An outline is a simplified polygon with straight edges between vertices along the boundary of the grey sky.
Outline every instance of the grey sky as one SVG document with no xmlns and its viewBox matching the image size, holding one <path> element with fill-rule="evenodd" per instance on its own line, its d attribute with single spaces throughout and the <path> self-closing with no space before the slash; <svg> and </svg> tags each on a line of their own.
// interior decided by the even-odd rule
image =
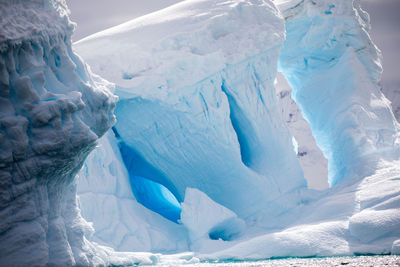
<svg viewBox="0 0 400 267">
<path fill-rule="evenodd" d="M 158 10 L 181 1 L 182 0 L 78 0 L 66 0 L 71 11 L 71 19 L 79 24 L 74 35 L 72 40 L 76 41 L 91 34 L 122 23 L 145 14 Z M 361 0 L 362 7 L 370 13 L 372 28 L 371 34 L 374 41 L 383 52 L 384 62 L 384 71 L 382 83 L 385 88 L 391 88 L 400 89 L 400 55 L 399 51 L 400 47 L 400 0 Z"/>
<path fill-rule="evenodd" d="M 138 17 L 166 7 L 183 0 L 67 0 L 67 3 L 71 11 L 71 20 L 79 24 L 74 34 L 73 39 L 75 41 L 94 33 L 122 23 Z"/>
<path fill-rule="evenodd" d="M 399 14 L 400 10 L 400 0 L 362 0 L 362 6 L 370 15 L 372 27 L 371 28 L 371 35 L 373 40 L 381 50 L 383 54 L 383 64 L 384 70 L 382 82 L 384 87 L 394 87 L 400 90 L 400 52 L 399 54 L 400 46 L 400 18 Z"/>
</svg>

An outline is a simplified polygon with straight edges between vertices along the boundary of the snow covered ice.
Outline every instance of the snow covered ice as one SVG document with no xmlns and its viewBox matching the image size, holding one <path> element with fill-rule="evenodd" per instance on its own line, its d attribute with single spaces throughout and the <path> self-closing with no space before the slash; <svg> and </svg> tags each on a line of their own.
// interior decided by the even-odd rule
<svg viewBox="0 0 400 267">
<path fill-rule="evenodd" d="M 1 198 L 0 263 L 48 265 L 173 264 L 223 259 L 260 259 L 291 256 L 321 256 L 400 253 L 400 128 L 379 85 L 382 68 L 380 54 L 368 35 L 369 19 L 357 1 L 331 0 L 188 0 L 85 38 L 71 46 L 70 38 L 74 26 L 69 20 L 64 2 L 44 1 L 1 2 L 0 69 L 0 152 Z M 286 77 L 293 91 L 274 87 L 278 69 Z M 306 182 L 326 179 L 312 188 L 331 187 L 322 191 L 310 189 Z M 90 70 L 77 53 L 90 65 Z"/>
</svg>

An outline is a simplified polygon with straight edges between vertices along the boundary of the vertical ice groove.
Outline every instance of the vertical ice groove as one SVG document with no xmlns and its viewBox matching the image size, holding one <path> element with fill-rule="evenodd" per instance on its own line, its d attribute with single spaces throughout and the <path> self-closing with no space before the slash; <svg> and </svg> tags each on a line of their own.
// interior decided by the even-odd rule
<svg viewBox="0 0 400 267">
<path fill-rule="evenodd" d="M 229 106 L 229 111 L 231 123 L 234 130 L 235 131 L 240 149 L 240 152 L 242 161 L 247 167 L 252 168 L 252 161 L 255 156 L 253 151 L 255 150 L 258 144 L 257 139 L 254 135 L 254 130 L 252 125 L 237 103 L 235 99 L 230 93 L 226 86 L 224 81 L 222 81 L 221 90 L 226 96 Z"/>
</svg>

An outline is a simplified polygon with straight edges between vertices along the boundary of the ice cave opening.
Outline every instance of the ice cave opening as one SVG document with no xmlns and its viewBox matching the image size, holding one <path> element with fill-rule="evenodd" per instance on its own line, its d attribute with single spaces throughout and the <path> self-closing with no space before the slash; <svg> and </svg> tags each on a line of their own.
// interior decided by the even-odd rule
<svg viewBox="0 0 400 267">
<path fill-rule="evenodd" d="M 181 212 L 181 205 L 173 193 L 165 186 L 158 181 L 166 181 L 164 175 L 154 168 L 141 157 L 135 149 L 126 144 L 120 137 L 115 127 L 112 128 L 112 129 L 116 138 L 119 140 L 118 146 L 120 151 L 123 162 L 129 174 L 129 179 L 132 191 L 137 201 L 147 208 L 161 215 L 167 219 L 176 223 L 179 221 Z"/>
</svg>

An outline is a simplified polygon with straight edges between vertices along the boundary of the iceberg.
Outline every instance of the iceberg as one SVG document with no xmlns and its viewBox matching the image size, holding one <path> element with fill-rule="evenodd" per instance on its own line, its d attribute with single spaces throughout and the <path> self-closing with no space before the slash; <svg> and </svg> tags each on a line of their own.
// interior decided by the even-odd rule
<svg viewBox="0 0 400 267">
<path fill-rule="evenodd" d="M 400 127 L 393 114 L 389 102 L 381 92 L 379 82 L 382 69 L 379 50 L 368 37 L 369 20 L 358 1 L 330 0 L 188 0 L 90 36 L 72 45 L 71 35 L 75 26 L 69 20 L 65 2 L 52 0 L 8 1 L 0 0 L 0 54 L 0 265 L 78 266 L 197 263 L 201 260 L 255 260 L 276 257 L 300 257 L 400 253 Z M 285 76 L 292 89 L 274 88 L 278 70 Z M 322 186 L 307 185 L 307 181 L 325 180 Z"/>
</svg>

